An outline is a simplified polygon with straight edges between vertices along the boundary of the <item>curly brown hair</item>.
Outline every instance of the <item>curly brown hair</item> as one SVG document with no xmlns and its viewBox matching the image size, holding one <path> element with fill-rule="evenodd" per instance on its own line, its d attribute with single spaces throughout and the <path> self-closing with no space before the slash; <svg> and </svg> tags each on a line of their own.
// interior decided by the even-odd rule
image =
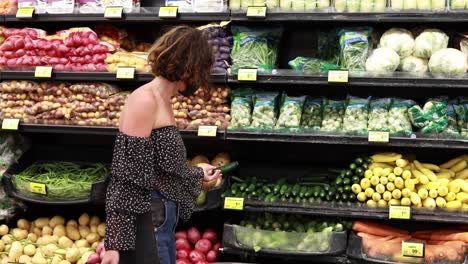
<svg viewBox="0 0 468 264">
<path fill-rule="evenodd" d="M 211 68 L 214 61 L 213 51 L 208 42 L 207 36 L 202 31 L 186 25 L 182 25 L 171 29 L 163 35 L 154 43 L 149 52 L 149 61 L 154 75 L 163 77 L 170 81 L 184 81 L 188 87 L 208 89 Z"/>
</svg>

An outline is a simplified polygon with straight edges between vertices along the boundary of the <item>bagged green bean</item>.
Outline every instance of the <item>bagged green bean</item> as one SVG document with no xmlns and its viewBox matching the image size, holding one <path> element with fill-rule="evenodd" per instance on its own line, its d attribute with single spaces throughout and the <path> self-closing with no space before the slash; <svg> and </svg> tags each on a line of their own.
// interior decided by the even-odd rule
<svg viewBox="0 0 468 264">
<path fill-rule="evenodd" d="M 278 48 L 280 40 L 282 35 L 283 29 L 282 27 L 272 27 L 274 28 L 258 27 L 232 26 L 231 29 L 233 33 L 234 42 L 231 54 L 232 62 L 233 64 L 231 68 L 236 73 L 238 69 L 245 68 L 256 68 L 261 72 L 269 72 L 277 66 Z"/>
<path fill-rule="evenodd" d="M 261 93 L 256 93 L 255 98 L 254 107 L 252 115 L 252 121 L 251 128 L 260 129 L 271 129 L 276 125 L 277 107 L 276 109 L 278 93 L 268 92 L 263 92 Z"/>
<path fill-rule="evenodd" d="M 366 61 L 369 55 L 372 45 L 370 41 L 370 37 L 372 32 L 372 28 L 368 27 L 364 27 L 362 28 L 357 28 L 343 29 L 338 32 L 339 37 L 340 51 L 340 66 L 345 69 L 352 71 L 364 71 L 366 67 Z"/>
<path fill-rule="evenodd" d="M 359 134 L 366 134 L 368 125 L 369 106 L 369 102 L 370 98 L 361 98 L 353 96 L 350 96 L 348 102 L 344 115 L 343 122 L 343 131 L 348 132 Z"/>
<path fill-rule="evenodd" d="M 330 131 L 339 131 L 341 130 L 343 125 L 344 105 L 344 101 L 342 100 L 328 100 L 328 102 L 324 105 L 323 110 L 323 117 L 321 130 L 329 132 Z"/>
<path fill-rule="evenodd" d="M 368 131 L 389 131 L 388 119 L 389 113 L 389 108 L 392 103 L 392 98 L 378 98 L 372 100 L 370 104 L 370 110 L 368 124 Z"/>
<path fill-rule="evenodd" d="M 229 128 L 239 128 L 248 127 L 251 125 L 252 117 L 252 107 L 253 103 L 252 97 L 255 92 L 251 89 L 238 89 L 231 92 L 231 122 Z"/>
<path fill-rule="evenodd" d="M 281 105 L 279 117 L 275 127 L 280 128 L 299 128 L 301 120 L 302 115 L 302 111 L 305 99 L 305 96 L 295 97 L 291 97 L 284 94 L 282 105 Z"/>
<path fill-rule="evenodd" d="M 306 74 L 311 74 L 326 73 L 330 70 L 339 70 L 340 66 L 328 63 L 327 62 L 320 59 L 303 57 L 298 57 L 293 60 L 289 61 L 289 63 L 288 63 L 291 68 L 295 70 L 299 70 Z"/>
<path fill-rule="evenodd" d="M 393 135 L 398 134 L 409 135 L 413 132 L 412 129 L 411 122 L 408 115 L 408 109 L 412 106 L 416 104 L 413 100 L 408 100 L 399 98 L 395 98 L 391 107 L 389 111 L 389 117 L 388 121 L 389 125 L 389 132 Z"/>
<path fill-rule="evenodd" d="M 305 102 L 303 111 L 302 116 L 301 125 L 303 128 L 320 129 L 322 122 L 322 98 L 316 98 L 308 97 L 306 101 Z"/>
</svg>

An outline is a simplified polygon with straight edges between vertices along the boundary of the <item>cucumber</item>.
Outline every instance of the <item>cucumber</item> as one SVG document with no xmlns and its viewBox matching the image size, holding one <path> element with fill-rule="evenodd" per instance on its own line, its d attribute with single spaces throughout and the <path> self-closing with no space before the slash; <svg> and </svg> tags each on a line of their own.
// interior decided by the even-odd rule
<svg viewBox="0 0 468 264">
<path fill-rule="evenodd" d="M 272 192 L 270 187 L 269 187 L 265 185 L 263 185 L 262 188 L 263 191 L 268 194 Z"/>
<path fill-rule="evenodd" d="M 294 197 L 298 196 L 301 188 L 299 184 L 295 184 L 292 189 L 292 194 Z"/>
<path fill-rule="evenodd" d="M 220 170 L 223 175 L 227 175 L 229 173 L 233 171 L 238 167 L 239 163 L 236 161 L 234 161 L 228 164 L 217 168 L 219 170 Z"/>
<path fill-rule="evenodd" d="M 306 193 L 308 189 L 306 186 L 303 186 L 300 188 L 299 197 L 304 198 L 306 195 Z"/>
</svg>

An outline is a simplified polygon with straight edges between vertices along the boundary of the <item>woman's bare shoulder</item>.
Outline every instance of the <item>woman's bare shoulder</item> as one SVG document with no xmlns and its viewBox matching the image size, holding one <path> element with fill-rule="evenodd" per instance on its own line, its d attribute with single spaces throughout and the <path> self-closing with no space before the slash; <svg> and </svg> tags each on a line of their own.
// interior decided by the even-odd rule
<svg viewBox="0 0 468 264">
<path fill-rule="evenodd" d="M 125 133 L 134 136 L 148 137 L 150 134 L 153 127 L 154 120 L 156 109 L 156 104 L 153 96 L 150 89 L 142 89 L 145 87 L 140 87 L 133 92 L 129 95 L 125 104 L 123 113 L 121 117 L 120 124 L 120 130 Z"/>
</svg>

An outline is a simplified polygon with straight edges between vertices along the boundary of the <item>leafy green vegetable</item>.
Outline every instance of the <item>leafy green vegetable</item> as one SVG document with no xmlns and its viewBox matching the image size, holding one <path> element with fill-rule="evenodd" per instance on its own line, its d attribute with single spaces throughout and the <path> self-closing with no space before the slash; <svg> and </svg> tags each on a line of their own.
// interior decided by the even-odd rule
<svg viewBox="0 0 468 264">
<path fill-rule="evenodd" d="M 358 28 L 343 29 L 338 32 L 339 37 L 340 51 L 340 66 L 343 68 L 348 69 L 352 71 L 364 71 L 367 58 L 372 47 L 369 39 L 372 31 L 372 29 L 368 27 Z"/>
</svg>

